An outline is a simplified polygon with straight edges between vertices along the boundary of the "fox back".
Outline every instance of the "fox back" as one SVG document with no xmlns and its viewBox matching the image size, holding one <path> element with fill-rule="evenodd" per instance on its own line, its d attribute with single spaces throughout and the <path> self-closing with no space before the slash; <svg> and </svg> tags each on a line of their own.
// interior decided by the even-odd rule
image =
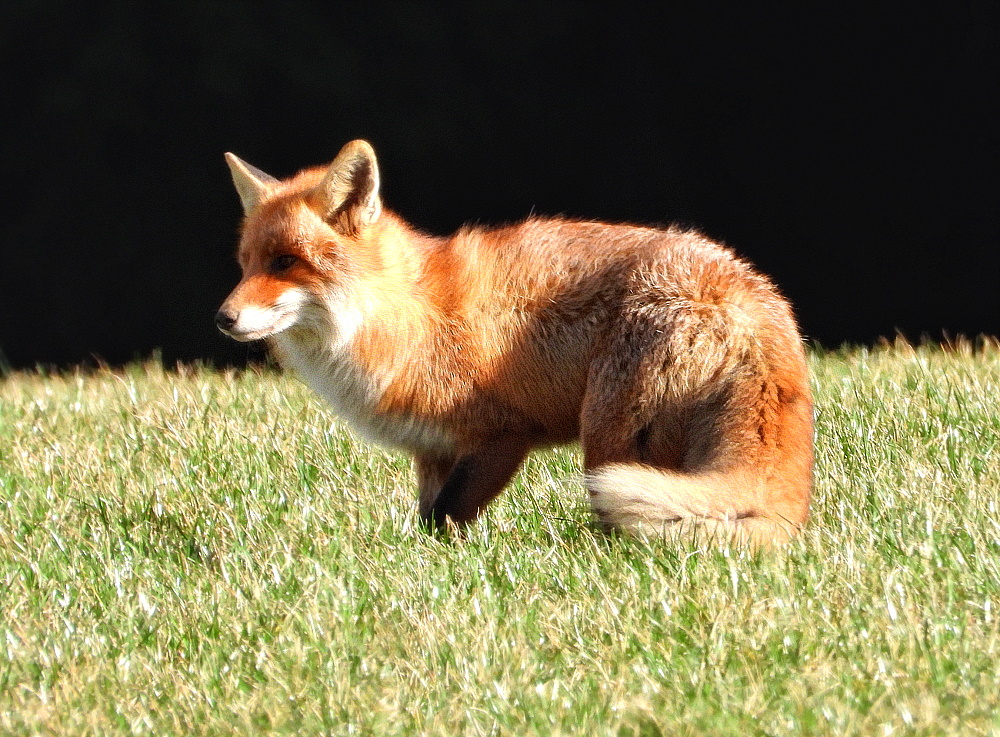
<svg viewBox="0 0 1000 737">
<path fill-rule="evenodd" d="M 376 157 L 366 141 L 347 143 L 334 162 L 281 182 L 229 154 L 227 158 L 246 213 L 238 254 L 244 276 L 217 314 L 219 328 L 238 340 L 265 340 L 281 364 L 296 373 L 363 435 L 413 455 L 421 515 L 429 526 L 469 523 L 503 489 L 531 449 L 580 440 L 584 453 L 585 482 L 597 518 L 608 528 L 653 535 L 689 534 L 759 546 L 787 540 L 807 519 L 812 467 L 812 412 L 804 350 L 789 306 L 767 279 L 726 248 L 693 231 L 541 218 L 499 228 L 466 227 L 449 237 L 430 237 L 382 206 Z"/>
</svg>

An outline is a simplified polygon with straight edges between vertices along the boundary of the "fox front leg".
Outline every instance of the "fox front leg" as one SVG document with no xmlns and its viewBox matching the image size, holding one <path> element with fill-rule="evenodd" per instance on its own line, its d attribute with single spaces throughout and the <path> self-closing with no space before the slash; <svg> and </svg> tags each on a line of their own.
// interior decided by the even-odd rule
<svg viewBox="0 0 1000 737">
<path fill-rule="evenodd" d="M 444 475 L 445 459 L 418 458 L 416 463 L 420 494 L 420 511 L 423 522 L 431 529 L 442 527 L 448 518 L 460 525 L 473 521 L 494 497 L 499 494 L 517 471 L 533 444 L 528 436 L 510 435 L 493 439 L 470 452 L 460 454 Z M 435 492 L 434 487 L 438 480 L 442 481 Z"/>
<path fill-rule="evenodd" d="M 425 520 L 429 519 L 435 501 L 440 493 L 457 461 L 457 457 L 453 455 L 417 455 L 414 460 L 414 467 L 418 489 L 418 507 L 421 518 Z"/>
</svg>

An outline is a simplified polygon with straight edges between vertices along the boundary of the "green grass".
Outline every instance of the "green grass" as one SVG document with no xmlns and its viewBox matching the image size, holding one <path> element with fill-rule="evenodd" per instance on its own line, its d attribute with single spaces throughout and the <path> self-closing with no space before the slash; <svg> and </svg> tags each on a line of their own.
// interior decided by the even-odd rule
<svg viewBox="0 0 1000 737">
<path fill-rule="evenodd" d="M 9 374 L 0 387 L 0 733 L 82 735 L 368 734 L 507 735 L 1000 735 L 1000 349 L 988 343 L 982 349 L 884 348 L 813 355 L 819 431 L 814 516 L 804 535 L 784 551 L 753 557 L 737 551 L 695 549 L 604 536 L 590 522 L 574 449 L 534 456 L 507 492 L 464 539 L 442 540 L 419 531 L 408 459 L 357 441 L 295 380 L 269 372 L 219 373 L 196 369 L 166 372 L 153 365 L 81 375 Z"/>
</svg>

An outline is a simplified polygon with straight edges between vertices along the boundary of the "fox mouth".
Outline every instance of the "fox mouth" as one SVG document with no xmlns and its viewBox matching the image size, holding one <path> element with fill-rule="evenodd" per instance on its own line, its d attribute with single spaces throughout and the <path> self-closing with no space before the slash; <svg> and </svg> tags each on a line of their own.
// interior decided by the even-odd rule
<svg viewBox="0 0 1000 737">
<path fill-rule="evenodd" d="M 260 330 L 245 332 L 241 332 L 229 330 L 222 330 L 222 332 L 231 338 L 240 342 L 251 342 L 264 339 L 282 332 L 286 327 L 269 330 Z"/>
<path fill-rule="evenodd" d="M 303 308 L 308 303 L 308 294 L 298 288 L 291 288 L 282 293 L 277 300 L 265 306 L 251 303 L 243 303 L 242 307 L 237 307 L 240 301 L 236 299 L 233 307 L 228 306 L 229 301 L 222 306 L 216 316 L 216 325 L 223 333 L 240 342 L 249 342 L 268 338 L 284 331 L 299 322 Z"/>
<path fill-rule="evenodd" d="M 239 342 L 250 342 L 264 339 L 278 334 L 293 326 L 297 319 L 297 312 L 291 311 L 281 313 L 267 323 L 261 325 L 262 321 L 252 319 L 258 315 L 245 315 L 244 313 L 255 308 L 246 308 L 235 321 L 228 320 L 220 313 L 216 321 L 221 332 Z M 245 325 L 248 321 L 251 325 Z"/>
</svg>

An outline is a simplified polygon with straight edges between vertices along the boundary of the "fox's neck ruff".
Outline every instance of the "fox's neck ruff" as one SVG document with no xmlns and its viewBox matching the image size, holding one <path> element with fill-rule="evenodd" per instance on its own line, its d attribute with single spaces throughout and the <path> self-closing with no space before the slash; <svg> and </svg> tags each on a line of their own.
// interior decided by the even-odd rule
<svg viewBox="0 0 1000 737">
<path fill-rule="evenodd" d="M 412 450 L 439 451 L 450 449 L 452 442 L 447 433 L 423 412 L 427 382 L 426 357 L 433 349 L 433 326 L 427 316 L 429 312 L 413 289 L 401 291 L 384 283 L 361 286 L 350 295 L 332 294 L 312 307 L 298 324 L 271 338 L 271 346 L 279 361 L 331 405 L 335 413 L 353 425 L 361 434 L 380 444 Z"/>
</svg>

